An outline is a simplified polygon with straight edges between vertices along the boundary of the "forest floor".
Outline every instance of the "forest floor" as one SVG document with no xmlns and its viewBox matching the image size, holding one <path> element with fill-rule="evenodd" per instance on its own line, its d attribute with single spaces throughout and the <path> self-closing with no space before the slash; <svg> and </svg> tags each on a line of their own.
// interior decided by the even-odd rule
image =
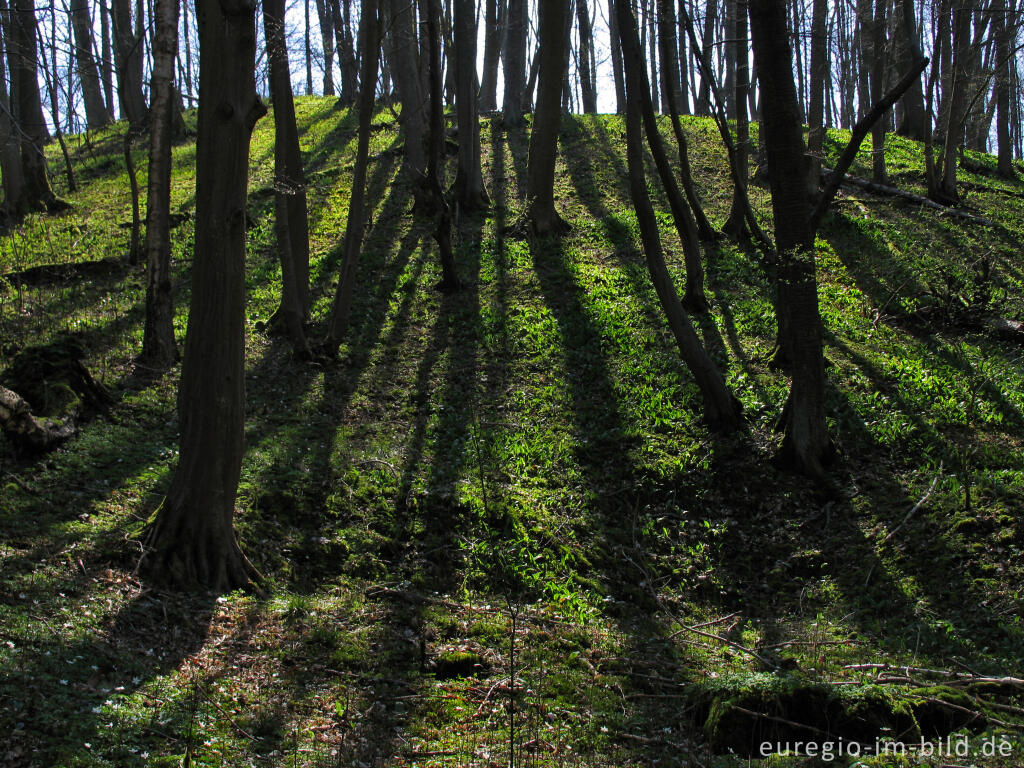
<svg viewBox="0 0 1024 768">
<path fill-rule="evenodd" d="M 385 108 L 375 117 L 369 185 L 373 212 L 360 262 L 353 321 L 337 364 L 296 363 L 285 340 L 259 330 L 278 304 L 279 268 L 273 245 L 272 115 L 258 123 L 251 151 L 246 455 L 235 520 L 242 548 L 268 580 L 264 593 L 202 597 L 165 594 L 138 580 L 139 532 L 160 501 L 176 461 L 176 368 L 159 378 L 133 364 L 143 334 L 144 268 L 124 265 L 130 209 L 120 127 L 68 139 L 80 192 L 54 182 L 72 208 L 59 216 L 35 215 L 0 237 L 0 381 L 13 388 L 11 369 L 29 351 L 70 342 L 115 401 L 58 450 L 33 458 L 0 441 L 0 764 L 7 766 L 571 766 L 1024 765 L 1024 516 L 1024 367 L 1021 344 L 994 334 L 992 319 L 1024 320 L 1024 182 L 997 178 L 992 157 L 968 152 L 961 173 L 966 208 L 991 222 L 986 227 L 891 197 L 844 189 L 818 240 L 820 295 L 825 325 L 830 429 L 841 453 L 830 498 L 771 464 L 787 379 L 767 366 L 776 329 L 768 278 L 756 255 L 723 240 L 706 252 L 710 313 L 695 322 L 748 416 L 746 435 L 716 439 L 700 423 L 700 396 L 679 358 L 647 276 L 625 183 L 624 126 L 617 117 L 574 117 L 563 122 L 556 194 L 573 231 L 560 241 L 524 241 L 506 234 L 523 209 L 527 136 L 483 120 L 484 173 L 493 206 L 485 216 L 457 221 L 456 251 L 465 290 L 445 296 L 429 223 L 413 219 L 394 114 Z M 315 331 L 324 321 L 336 283 L 355 147 L 355 119 L 328 99 L 298 99 L 301 138 L 309 181 Z M 195 147 L 175 148 L 173 244 L 179 341 L 184 337 L 193 233 Z M 694 172 L 713 224 L 725 221 L 731 197 L 720 141 L 710 120 L 687 119 Z M 921 145 L 891 137 L 886 158 L 894 185 L 923 192 Z M 655 195 L 670 267 L 681 285 L 682 254 L 662 195 Z M 37 394 L 55 414 L 74 405 L 64 384 Z M 763 224 L 770 229 L 768 190 L 755 180 L 751 190 Z M 134 150 L 145 190 L 146 146 Z M 834 157 L 846 137 L 835 131 L 827 151 Z M 869 145 L 853 172 L 869 175 Z"/>
</svg>

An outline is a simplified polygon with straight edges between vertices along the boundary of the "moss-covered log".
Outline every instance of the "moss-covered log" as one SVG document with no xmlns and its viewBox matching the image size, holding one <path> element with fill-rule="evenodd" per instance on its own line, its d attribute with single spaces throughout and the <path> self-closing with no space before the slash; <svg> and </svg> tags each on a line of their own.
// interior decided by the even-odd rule
<svg viewBox="0 0 1024 768">
<path fill-rule="evenodd" d="M 42 452 L 51 450 L 72 436 L 75 431 L 74 421 L 70 418 L 58 421 L 34 416 L 29 402 L 12 390 L 0 386 L 0 427 L 7 438 L 20 447 L 33 451 Z"/>
</svg>

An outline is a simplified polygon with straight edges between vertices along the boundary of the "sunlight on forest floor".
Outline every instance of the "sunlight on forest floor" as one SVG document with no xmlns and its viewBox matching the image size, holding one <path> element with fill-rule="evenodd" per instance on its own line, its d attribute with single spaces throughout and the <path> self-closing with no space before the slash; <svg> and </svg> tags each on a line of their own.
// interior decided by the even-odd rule
<svg viewBox="0 0 1024 768">
<path fill-rule="evenodd" d="M 484 176 L 494 205 L 485 218 L 457 221 L 457 256 L 465 290 L 444 297 L 429 223 L 413 220 L 394 113 L 385 108 L 375 118 L 368 188 L 372 204 L 351 327 L 337 365 L 295 363 L 285 340 L 256 330 L 278 305 L 279 269 L 273 245 L 273 116 L 259 122 L 250 152 L 247 452 L 235 521 L 242 547 L 270 584 L 265 594 L 186 599 L 152 591 L 135 576 L 141 526 L 160 500 L 176 458 L 177 369 L 157 380 L 132 367 L 143 333 L 144 271 L 115 262 L 85 279 L 75 265 L 124 255 L 130 209 L 118 127 L 69 140 L 83 188 L 60 217 L 32 216 L 0 242 L 0 368 L 21 350 L 72 336 L 86 351 L 85 365 L 118 399 L 60 450 L 34 460 L 2 447 L 0 494 L 0 762 L 6 765 L 679 766 L 806 765 L 805 757 L 760 758 L 761 743 L 844 742 L 837 765 L 921 765 L 921 744 L 940 737 L 967 740 L 977 765 L 1024 764 L 1022 689 L 999 679 L 1024 672 L 1024 628 L 1019 617 L 1024 579 L 1024 372 L 1020 347 L 992 337 L 987 318 L 1024 318 L 1024 184 L 996 179 L 993 158 L 968 153 L 967 205 L 997 224 L 987 229 L 860 191 L 842 195 L 818 242 L 832 431 L 844 458 L 835 472 L 840 497 L 823 501 L 810 485 L 771 466 L 787 379 L 766 365 L 776 332 L 768 278 L 755 257 L 722 240 L 706 253 L 711 313 L 695 322 L 744 407 L 750 432 L 737 438 L 715 439 L 700 425 L 700 395 L 681 363 L 648 279 L 625 186 L 623 124 L 616 117 L 574 117 L 564 122 L 556 196 L 574 230 L 562 241 L 526 242 L 505 233 L 522 209 L 527 137 L 483 122 Z M 297 100 L 309 188 L 315 330 L 325 319 L 337 279 L 355 140 L 355 117 L 325 98 Z M 179 342 L 184 337 L 193 234 L 194 145 L 175 148 L 173 245 Z M 732 196 L 712 122 L 688 119 L 693 169 L 713 223 L 724 221 Z M 886 154 L 893 182 L 919 192 L 924 178 L 919 145 L 893 136 Z M 671 270 L 681 283 L 682 254 L 664 201 L 655 195 Z M 850 750 L 880 739 L 919 747 L 913 756 L 855 758 Z M 765 227 L 771 226 L 767 188 L 755 180 L 751 193 Z M 70 265 L 65 273 L 29 271 L 48 264 Z M 853 172 L 868 175 L 869 145 Z M 135 155 L 145 189 L 145 145 Z"/>
</svg>

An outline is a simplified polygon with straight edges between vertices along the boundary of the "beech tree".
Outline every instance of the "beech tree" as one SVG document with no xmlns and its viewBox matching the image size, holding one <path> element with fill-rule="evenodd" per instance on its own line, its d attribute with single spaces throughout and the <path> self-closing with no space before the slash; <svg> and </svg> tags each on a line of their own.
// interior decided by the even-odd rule
<svg viewBox="0 0 1024 768">
<path fill-rule="evenodd" d="M 479 110 L 484 113 L 495 111 L 497 104 L 496 98 L 499 61 L 504 33 L 505 11 L 505 0 L 484 0 L 484 47 L 483 72 L 480 89 L 479 102 Z"/>
<path fill-rule="evenodd" d="M 179 461 L 168 491 L 147 529 L 142 567 L 152 579 L 179 587 L 223 592 L 245 586 L 260 577 L 238 546 L 232 523 L 244 449 L 245 390 L 244 373 L 246 197 L 250 135 L 257 121 L 266 111 L 255 88 L 255 3 L 251 0 L 212 0 L 198 4 L 198 21 L 200 48 L 200 103 L 198 120 L 195 243 L 190 310 L 178 396 L 180 436 Z"/>
<path fill-rule="evenodd" d="M 473 0 L 455 0 L 454 37 L 454 47 L 456 70 L 456 113 L 459 143 L 457 171 L 454 183 L 454 198 L 464 211 L 470 212 L 484 209 L 489 206 L 489 200 L 482 179 L 476 67 L 476 28 L 475 5 Z"/>
<path fill-rule="evenodd" d="M 645 74 L 635 22 L 627 0 L 616 0 L 616 13 L 623 52 L 627 94 L 626 127 L 627 133 L 627 159 L 631 196 L 637 216 L 648 271 L 682 357 L 693 376 L 702 394 L 705 420 L 712 429 L 728 432 L 738 429 L 742 424 L 742 410 L 739 402 L 729 391 L 721 374 L 703 347 L 679 298 L 664 259 L 657 222 L 650 200 L 643 168 L 641 121 L 648 123 L 648 140 L 655 149 L 650 130 L 653 119 L 653 104 Z M 696 242 L 696 228 L 690 219 L 691 241 Z M 676 188 L 673 197 L 681 202 L 681 194 Z"/>
<path fill-rule="evenodd" d="M 429 129 L 426 184 L 433 207 L 431 211 L 435 218 L 434 238 L 438 246 L 442 275 L 438 288 L 444 293 L 453 293 L 462 287 L 456 272 L 451 237 L 451 211 L 443 191 L 443 158 L 445 138 L 444 123 L 440 25 L 442 18 L 440 0 L 426 0 L 424 8 L 425 14 L 425 33 L 428 53 L 427 66 L 429 97 Z"/>
<path fill-rule="evenodd" d="M 778 426 L 785 432 L 779 463 L 823 481 L 826 467 L 834 457 L 834 446 L 827 431 L 822 326 L 818 302 L 814 245 L 816 231 L 867 133 L 927 65 L 927 60 L 919 61 L 888 94 L 877 100 L 855 126 L 850 139 L 818 198 L 807 189 L 808 161 L 799 114 L 800 109 L 793 74 L 785 0 L 749 0 L 749 10 L 754 54 L 762 92 L 762 140 L 767 158 L 775 232 L 777 300 L 776 304 L 780 340 L 791 371 L 791 388 Z"/>
<path fill-rule="evenodd" d="M 404 138 L 403 168 L 410 181 L 417 211 L 426 213 L 436 207 L 433 201 L 425 198 L 431 193 L 426 189 L 426 174 L 425 137 L 427 119 L 426 112 L 426 101 L 420 75 L 419 41 L 416 32 L 416 19 L 415 6 L 407 0 L 386 0 L 386 14 L 389 29 L 387 54 L 393 71 L 396 93 L 401 105 L 399 120 Z"/>
<path fill-rule="evenodd" d="M 627 117 L 634 113 L 640 116 L 662 185 L 667 195 L 674 224 L 683 247 L 686 272 L 686 284 L 683 301 L 684 307 L 693 312 L 704 312 L 710 308 L 704 291 L 701 246 L 693 213 L 678 186 L 658 129 L 651 92 L 647 84 L 636 20 L 626 4 L 617 2 L 616 9 L 627 87 Z M 660 258 L 660 243 L 657 249 Z"/>
<path fill-rule="evenodd" d="M 12 103 L 8 95 L 4 61 L 7 44 L 7 34 L 9 18 L 6 7 L 0 0 L 0 178 L 4 192 L 4 202 L 0 212 L 4 218 L 17 215 L 16 206 L 21 199 L 24 186 L 20 152 L 21 142 L 17 132 L 17 127 L 12 117 Z"/>
<path fill-rule="evenodd" d="M 504 91 L 503 96 L 503 119 L 506 125 L 510 127 L 521 125 L 522 121 L 524 94 L 526 90 L 526 55 L 528 20 L 527 0 L 508 0 L 505 26 L 506 30 L 503 60 Z"/>
<path fill-rule="evenodd" d="M 557 212 L 554 201 L 554 182 L 558 140 L 562 109 L 562 95 L 568 58 L 569 4 L 567 0 L 552 0 L 540 4 L 539 25 L 540 31 L 538 99 L 530 137 L 527 182 L 528 213 L 527 218 L 530 229 L 537 235 L 559 234 L 567 230 L 568 225 Z"/>
<path fill-rule="evenodd" d="M 100 78 L 93 53 L 94 46 L 92 21 L 90 17 L 87 0 L 71 0 L 69 13 L 75 41 L 74 58 L 77 63 L 77 71 L 81 85 L 87 125 L 90 130 L 97 129 L 109 124 L 113 118 L 104 101 Z M 177 38 L 175 34 L 175 53 Z"/>
<path fill-rule="evenodd" d="M 140 359 L 145 365 L 160 369 L 170 366 L 178 357 L 173 324 L 174 313 L 171 276 L 171 251 L 169 223 L 171 183 L 171 155 L 174 88 L 174 67 L 178 38 L 179 0 L 156 0 L 154 8 L 155 25 L 153 70 L 150 89 L 152 102 L 151 111 L 146 234 L 145 248 L 147 265 L 146 319 Z"/>
<path fill-rule="evenodd" d="M 263 0 L 264 29 L 268 57 L 270 85 L 274 110 L 275 140 L 275 231 L 282 276 L 281 302 L 276 316 L 282 322 L 296 355 L 307 359 L 311 354 L 303 326 L 309 312 L 309 244 L 305 181 L 300 152 L 285 35 L 285 0 Z"/>
<path fill-rule="evenodd" d="M 136 4 L 134 26 L 133 22 L 131 0 L 111 0 L 113 28 L 115 64 L 117 79 L 117 90 L 121 108 L 121 115 L 128 120 L 133 131 L 137 133 L 142 131 L 148 120 L 147 110 L 143 90 L 143 39 L 145 35 L 145 25 L 143 8 L 141 0 Z"/>
<path fill-rule="evenodd" d="M 9 194 L 5 202 L 8 212 L 15 217 L 20 217 L 31 210 L 48 209 L 52 210 L 62 207 L 50 187 L 43 150 L 48 134 L 41 104 L 38 73 L 37 27 L 33 0 L 14 0 L 8 13 L 5 0 L 0 0 L 0 12 L 6 21 L 5 27 L 6 51 L 12 86 L 12 128 L 20 137 L 21 184 L 15 195 Z"/>
<path fill-rule="evenodd" d="M 359 33 L 359 52 L 361 64 L 358 103 L 358 129 L 357 148 L 346 229 L 343 242 L 342 263 L 337 287 L 332 307 L 324 350 L 331 358 L 336 355 L 349 322 L 353 298 L 357 264 L 365 227 L 365 193 L 369 148 L 369 141 L 379 65 L 380 22 L 378 0 L 366 0 L 362 5 L 362 14 Z"/>
</svg>

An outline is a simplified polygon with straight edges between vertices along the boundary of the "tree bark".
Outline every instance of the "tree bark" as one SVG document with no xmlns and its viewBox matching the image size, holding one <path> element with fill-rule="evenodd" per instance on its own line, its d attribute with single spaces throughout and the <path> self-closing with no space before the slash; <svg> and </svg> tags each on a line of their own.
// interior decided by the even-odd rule
<svg viewBox="0 0 1024 768">
<path fill-rule="evenodd" d="M 616 20 L 615 4 L 616 0 L 608 0 L 609 10 L 609 32 L 613 78 L 616 101 L 616 114 L 624 114 L 626 109 L 624 76 L 622 62 L 622 58 L 618 27 Z"/>
<path fill-rule="evenodd" d="M 324 75 L 323 80 L 323 96 L 335 96 L 335 91 L 333 72 L 334 43 L 333 36 L 333 19 L 328 0 L 316 0 L 316 8 L 320 25 Z"/>
<path fill-rule="evenodd" d="M 659 133 L 649 87 L 646 77 L 635 19 L 626 2 L 617 2 L 617 15 L 628 94 L 638 102 L 632 107 L 640 115 L 650 150 L 655 162 L 661 182 L 669 201 L 675 227 L 684 251 L 686 271 L 686 287 L 682 304 L 691 312 L 705 312 L 710 307 L 704 291 L 701 246 L 694 217 L 677 184 Z M 660 259 L 661 250 L 659 241 L 657 250 Z M 627 108 L 627 119 L 631 112 Z"/>
<path fill-rule="evenodd" d="M 7 44 L 7 34 L 9 18 L 5 5 L 0 2 L 0 37 L 4 43 L 0 50 L 0 172 L 4 193 L 4 202 L 0 213 L 4 218 L 17 215 L 17 204 L 22 198 L 24 182 L 20 153 L 20 140 L 15 122 L 11 119 L 12 105 L 7 89 L 7 82 L 4 63 Z"/>
<path fill-rule="evenodd" d="M 484 0 L 484 22 L 485 26 L 484 43 L 483 75 L 480 88 L 479 111 L 485 113 L 493 112 L 497 107 L 497 84 L 499 64 L 503 37 L 501 27 L 504 22 L 504 2 L 497 0 Z"/>
<path fill-rule="evenodd" d="M 255 123 L 266 111 L 255 90 L 255 4 L 250 0 L 221 0 L 199 4 L 200 98 L 197 145 L 196 218 L 191 304 L 178 399 L 180 431 L 180 459 L 165 499 L 148 528 L 142 567 L 153 579 L 181 588 L 224 592 L 248 585 L 258 574 L 239 549 L 232 523 L 244 449 L 245 390 L 244 371 L 246 194 L 250 137 Z"/>
<path fill-rule="evenodd" d="M 1012 47 L 1012 30 L 1016 30 L 1016 12 L 1014 0 L 996 0 L 993 7 L 994 21 L 996 71 L 994 84 L 996 105 L 997 169 L 999 174 L 1005 177 L 1015 177 L 1012 163 L 1013 157 L 1012 137 L 1010 133 L 1011 113 L 1010 99 L 1011 95 L 1010 83 L 1013 64 Z"/>
<path fill-rule="evenodd" d="M 887 62 L 885 52 L 886 6 L 888 0 L 875 0 L 874 15 L 871 30 L 871 45 L 870 80 L 871 97 L 873 102 L 877 102 L 883 95 L 885 70 Z M 888 183 L 885 161 L 885 137 L 887 125 L 886 115 L 875 121 L 872 130 L 872 154 L 873 182 L 884 185 Z"/>
<path fill-rule="evenodd" d="M 71 0 L 69 12 L 75 43 L 74 53 L 77 64 L 77 71 L 81 85 L 88 129 L 93 130 L 103 127 L 111 122 L 113 118 L 104 102 L 102 88 L 93 52 L 93 42 L 92 25 L 87 0 Z"/>
<path fill-rule="evenodd" d="M 539 80 L 537 104 L 530 140 L 527 181 L 528 213 L 529 226 L 535 234 L 543 236 L 565 232 L 569 227 L 555 209 L 553 190 L 561 114 L 562 91 L 567 60 L 568 0 L 551 0 L 540 5 L 540 19 Z"/>
<path fill-rule="evenodd" d="M 444 171 L 443 160 L 445 139 L 442 70 L 439 26 L 441 22 L 441 9 L 439 0 L 426 0 L 425 6 L 428 53 L 429 127 L 427 173 L 426 185 L 431 197 L 433 208 L 431 212 L 435 219 L 434 238 L 438 246 L 442 275 L 438 288 L 442 293 L 453 293 L 462 287 L 455 268 L 454 254 L 451 242 L 451 211 L 443 191 L 443 179 Z"/>
<path fill-rule="evenodd" d="M 358 86 L 358 74 L 349 25 L 350 9 L 350 0 L 345 0 L 344 7 L 339 0 L 329 0 L 332 11 L 332 20 L 339 61 L 340 85 L 339 99 L 342 106 L 349 106 L 355 102 Z"/>
<path fill-rule="evenodd" d="M 142 86 L 143 70 L 143 47 L 144 29 L 141 25 L 142 20 L 137 18 L 138 32 L 133 30 L 131 0 L 112 0 L 112 12 L 115 64 L 117 75 L 117 85 L 122 117 L 128 120 L 132 130 L 140 134 L 145 128 L 147 121 L 147 110 Z"/>
<path fill-rule="evenodd" d="M 643 70 L 643 61 L 634 19 L 627 0 L 616 0 L 616 13 L 622 44 L 627 93 L 626 127 L 627 131 L 627 161 L 631 195 L 636 212 L 648 270 L 682 358 L 694 377 L 703 398 L 704 419 L 711 429 L 724 432 L 734 431 L 742 426 L 741 405 L 729 391 L 721 374 L 704 349 L 677 294 L 663 257 L 657 223 L 648 193 L 643 167 L 641 111 L 649 113 L 647 122 L 653 122 L 653 104 Z"/>
<path fill-rule="evenodd" d="M 313 95 L 312 73 L 312 54 L 311 31 L 310 8 L 310 0 L 304 0 L 304 46 L 305 64 L 306 84 L 305 95 L 309 96 Z"/>
<path fill-rule="evenodd" d="M 454 46 L 456 66 L 456 111 L 459 143 L 457 169 L 454 185 L 454 198 L 464 211 L 471 212 L 487 209 L 489 201 L 482 179 L 479 119 L 477 111 L 478 97 L 476 82 L 476 42 L 477 32 L 474 0 L 454 0 Z"/>
<path fill-rule="evenodd" d="M 807 189 L 807 160 L 802 134 L 799 105 L 794 82 L 784 0 L 750 0 L 749 8 L 754 51 L 762 92 L 762 142 L 766 153 L 770 180 L 778 262 L 777 267 L 779 337 L 791 366 L 792 385 L 784 411 L 784 436 L 780 462 L 816 479 L 824 479 L 825 468 L 835 454 L 826 423 L 822 325 L 819 313 L 814 252 L 814 231 L 811 225 L 812 200 Z"/>
<path fill-rule="evenodd" d="M 134 266 L 139 264 L 142 259 L 140 203 L 140 193 L 133 153 L 133 145 L 138 136 L 131 128 L 130 123 L 123 137 L 122 149 L 129 185 L 132 213 L 130 225 L 129 244 L 126 256 L 127 263 Z"/>
<path fill-rule="evenodd" d="M 714 38 L 714 31 L 717 11 L 716 0 L 707 0 L 705 7 L 705 15 L 702 41 L 700 41 L 701 47 L 696 53 L 698 57 L 705 61 L 709 60 L 708 52 Z M 707 67 L 702 67 L 700 85 L 695 107 L 695 115 L 712 115 L 711 108 L 712 85 L 710 79 L 712 74 Z"/>
<path fill-rule="evenodd" d="M 179 0 L 156 0 L 154 10 L 153 71 L 151 81 L 151 123 L 147 202 L 147 223 L 145 247 L 147 264 L 146 318 L 140 359 L 146 366 L 160 370 L 170 367 L 178 358 L 173 322 L 174 316 L 171 273 L 170 217 L 172 123 L 174 107 L 173 73 L 178 40 Z"/>
<path fill-rule="evenodd" d="M 736 158 L 737 172 L 744 181 L 748 178 L 749 138 L 749 119 L 747 111 L 747 92 L 749 85 L 749 75 L 747 51 L 747 15 L 746 0 L 731 0 L 731 19 L 733 23 L 732 36 L 734 40 L 733 53 L 735 71 L 734 78 L 734 116 L 736 127 Z M 734 185 L 733 195 L 729 217 L 723 227 L 725 233 L 738 239 L 746 238 L 748 234 L 746 223 L 746 211 L 749 204 L 745 190 Z"/>
<path fill-rule="evenodd" d="M 275 138 L 275 233 L 282 273 L 282 295 L 278 315 L 282 320 L 296 356 L 306 360 L 311 354 L 303 326 L 309 310 L 309 251 L 305 180 L 301 160 L 285 35 L 285 0 L 263 0 L 264 27 L 268 58 L 270 86 L 274 110 Z"/>
<path fill-rule="evenodd" d="M 826 94 L 825 76 L 829 65 L 827 24 L 828 4 L 827 0 L 813 0 L 810 36 L 811 41 L 808 116 L 808 145 L 809 167 L 807 182 L 810 195 L 816 194 L 819 186 L 822 163 L 825 132 L 824 117 L 824 109 Z"/>
<path fill-rule="evenodd" d="M 584 114 L 597 114 L 597 94 L 594 52 L 594 44 L 590 11 L 586 0 L 575 0 L 575 4 L 579 35 L 579 73 L 582 107 Z"/>
<path fill-rule="evenodd" d="M 107 110 L 113 117 L 115 111 L 115 105 L 112 44 L 111 28 L 111 12 L 106 0 L 98 0 L 97 4 L 101 22 L 101 44 L 102 48 L 100 62 L 100 71 Z"/>
<path fill-rule="evenodd" d="M 503 63 L 504 86 L 503 101 L 503 119 L 505 124 L 510 127 L 520 126 L 523 121 L 523 105 L 525 90 L 528 10 L 526 0 L 508 0 L 506 20 L 506 39 Z"/>
<path fill-rule="evenodd" d="M 401 104 L 399 119 L 404 137 L 403 166 L 412 186 L 416 210 L 422 212 L 432 211 L 436 206 L 426 188 L 425 134 L 427 121 L 426 102 L 421 83 L 414 5 L 407 0 L 388 0 L 388 15 L 390 32 L 388 36 L 388 57 L 391 62 L 397 96 Z"/>
<path fill-rule="evenodd" d="M 333 302 L 327 337 L 324 344 L 325 352 L 331 357 L 336 356 L 349 322 L 353 297 L 357 263 L 365 226 L 365 192 L 370 134 L 379 61 L 380 22 L 377 0 L 366 0 L 362 5 L 362 17 L 360 23 L 359 42 L 361 65 L 358 103 L 358 128 L 357 149 L 347 223 L 343 246 L 342 264 L 338 284 Z"/>
<path fill-rule="evenodd" d="M 929 130 L 929 119 L 925 110 L 923 89 L 919 78 L 908 90 L 901 101 L 902 111 L 902 118 L 896 132 L 899 135 L 920 141 L 924 140 Z M 898 0 L 900 17 L 898 27 L 902 44 L 898 47 L 903 56 L 903 68 L 907 69 L 922 58 L 919 30 L 915 16 L 913 0 Z"/>
<path fill-rule="evenodd" d="M 58 202 L 49 184 L 43 148 L 48 135 L 42 112 L 38 78 L 37 39 L 36 19 L 32 0 L 14 0 L 10 13 L 10 21 L 7 27 L 7 54 L 12 86 L 14 128 L 20 135 L 21 172 L 23 184 L 19 198 L 6 201 L 13 216 L 20 216 L 31 210 L 58 208 Z M 0 13 L 5 7 L 0 3 Z"/>
</svg>

